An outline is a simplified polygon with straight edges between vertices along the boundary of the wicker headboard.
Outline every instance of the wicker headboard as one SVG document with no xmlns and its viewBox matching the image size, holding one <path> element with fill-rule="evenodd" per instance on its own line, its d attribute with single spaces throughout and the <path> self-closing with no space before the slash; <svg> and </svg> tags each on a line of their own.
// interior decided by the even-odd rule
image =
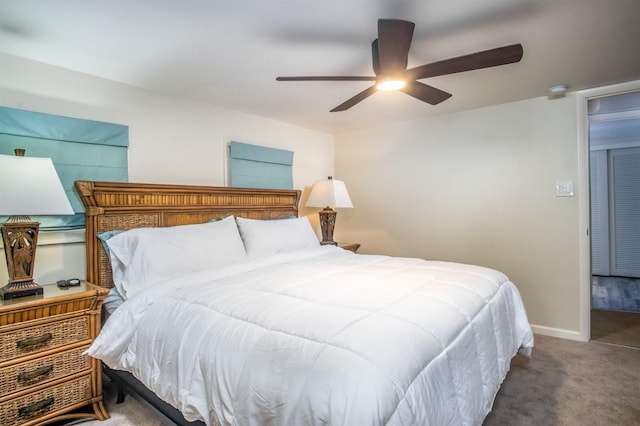
<svg viewBox="0 0 640 426">
<path fill-rule="evenodd" d="M 96 236 L 96 232 L 115 230 L 125 230 L 142 227 L 159 227 L 200 223 L 230 215 L 241 217 L 259 219 L 271 219 L 298 216 L 298 204 L 302 192 L 298 190 L 281 190 L 154 184 L 121 183 L 88 181 L 75 181 L 75 187 L 85 207 L 86 229 L 87 280 L 97 285 L 109 288 L 113 286 L 111 270 L 108 258 L 99 240 Z"/>
</svg>

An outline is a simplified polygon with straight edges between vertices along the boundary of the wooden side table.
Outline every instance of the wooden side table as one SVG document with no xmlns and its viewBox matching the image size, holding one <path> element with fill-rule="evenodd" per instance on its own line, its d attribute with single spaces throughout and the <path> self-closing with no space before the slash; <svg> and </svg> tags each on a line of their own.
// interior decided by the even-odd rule
<svg viewBox="0 0 640 426">
<path fill-rule="evenodd" d="M 103 420 L 109 418 L 103 403 L 101 362 L 83 353 L 93 341 L 100 330 L 101 306 L 109 290 L 83 281 L 79 286 L 60 289 L 55 284 L 43 286 L 44 294 L 0 301 L 0 418 L 3 426 L 25 426 L 47 424 L 55 421 L 82 418 Z M 86 405 L 92 405 L 93 412 L 71 412 Z"/>
<path fill-rule="evenodd" d="M 343 248 L 341 249 L 349 250 L 355 253 L 357 252 L 361 245 L 362 244 L 356 243 L 338 243 L 338 247 Z"/>
</svg>

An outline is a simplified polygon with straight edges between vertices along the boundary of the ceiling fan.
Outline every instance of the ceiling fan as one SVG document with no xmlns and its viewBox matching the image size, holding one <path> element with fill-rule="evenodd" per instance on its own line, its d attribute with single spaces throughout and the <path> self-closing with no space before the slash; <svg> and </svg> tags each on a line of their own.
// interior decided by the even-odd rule
<svg viewBox="0 0 640 426">
<path fill-rule="evenodd" d="M 331 112 L 345 111 L 372 95 L 378 90 L 399 90 L 411 96 L 429 104 L 436 105 L 452 96 L 451 94 L 436 88 L 417 81 L 421 79 L 508 64 L 520 61 L 523 55 L 523 49 L 521 43 L 496 48 L 423 65 L 407 69 L 407 59 L 415 24 L 407 21 L 395 19 L 378 19 L 378 38 L 372 42 L 372 62 L 375 76 L 301 76 L 277 77 L 276 81 L 375 81 L 376 83 L 331 110 Z"/>
</svg>

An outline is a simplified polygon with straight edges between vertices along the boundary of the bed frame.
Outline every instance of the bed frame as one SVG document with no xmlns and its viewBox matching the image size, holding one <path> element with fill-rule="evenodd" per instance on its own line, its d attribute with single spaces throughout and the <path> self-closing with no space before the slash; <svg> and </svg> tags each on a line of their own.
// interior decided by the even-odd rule
<svg viewBox="0 0 640 426">
<path fill-rule="evenodd" d="M 87 281 L 109 289 L 114 286 L 108 257 L 95 233 L 113 230 L 126 230 L 142 227 L 161 227 L 201 223 L 231 215 L 255 219 L 274 219 L 297 216 L 301 190 L 257 189 L 161 184 L 120 183 L 91 181 L 75 181 L 75 188 L 85 208 L 86 226 L 86 253 Z M 118 387 L 118 402 L 124 402 L 125 389 L 139 398 L 148 406 L 171 422 L 180 425 L 202 425 L 202 422 L 187 422 L 179 411 L 161 400 L 128 372 L 113 370 L 104 365 L 104 372 Z"/>
</svg>

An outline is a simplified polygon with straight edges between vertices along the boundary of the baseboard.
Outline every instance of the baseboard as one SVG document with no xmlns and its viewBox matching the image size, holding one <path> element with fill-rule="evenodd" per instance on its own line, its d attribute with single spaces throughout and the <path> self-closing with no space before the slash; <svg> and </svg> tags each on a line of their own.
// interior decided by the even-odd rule
<svg viewBox="0 0 640 426">
<path fill-rule="evenodd" d="M 590 340 L 576 331 L 554 328 L 545 326 L 531 325 L 534 334 L 539 334 L 552 337 L 556 337 L 576 341 L 586 342 Z"/>
</svg>

